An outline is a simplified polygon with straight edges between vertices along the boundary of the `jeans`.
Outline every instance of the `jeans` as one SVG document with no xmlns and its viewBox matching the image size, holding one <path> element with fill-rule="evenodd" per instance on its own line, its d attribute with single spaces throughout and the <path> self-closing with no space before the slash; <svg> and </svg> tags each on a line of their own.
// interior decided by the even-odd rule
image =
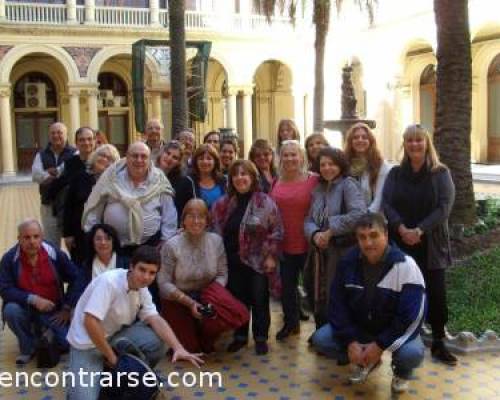
<svg viewBox="0 0 500 400">
<path fill-rule="evenodd" d="M 86 350 L 79 350 L 71 345 L 69 371 L 75 375 L 75 386 L 67 384 L 67 400 L 97 400 L 100 392 L 99 377 L 97 374 L 103 371 L 104 358 L 102 354 L 98 349 L 94 348 Z M 118 339 L 125 338 L 134 344 L 144 355 L 149 365 L 153 368 L 160 360 L 165 355 L 167 348 L 165 344 L 149 326 L 142 322 L 138 321 L 132 325 L 124 328 L 115 334 L 108 341 L 113 345 Z M 81 369 L 86 374 L 79 377 L 78 373 Z M 93 372 L 95 377 L 93 382 L 90 380 Z"/>
<path fill-rule="evenodd" d="M 291 327 L 299 326 L 299 298 L 298 287 L 299 273 L 303 270 L 307 255 L 306 253 L 298 254 L 290 254 L 284 253 L 282 259 L 281 259 L 280 272 L 282 283 L 282 307 L 284 315 L 285 325 Z"/>
<path fill-rule="evenodd" d="M 234 257 L 228 257 L 229 264 L 228 281 L 227 287 L 230 292 L 247 307 L 252 314 L 252 330 L 255 341 L 267 341 L 270 322 L 269 287 L 268 277 L 264 274 L 258 273 L 250 267 L 242 263 L 237 255 Z M 249 322 L 234 331 L 234 336 L 235 340 L 242 341 L 248 341 Z"/>
<path fill-rule="evenodd" d="M 3 312 L 4 319 L 9 327 L 15 335 L 17 337 L 21 354 L 26 355 L 35 353 L 37 342 L 37 336 L 39 337 L 41 328 L 46 328 L 52 330 L 56 342 L 62 350 L 68 349 L 69 345 L 66 339 L 69 327 L 68 325 L 60 326 L 51 321 L 51 319 L 57 311 L 46 313 L 42 313 L 30 306 L 24 306 L 14 302 L 10 302 L 5 305 Z"/>
<path fill-rule="evenodd" d="M 413 369 L 417 367 L 422 363 L 424 356 L 424 346 L 419 334 L 417 337 L 412 340 L 405 343 L 394 352 L 392 356 L 392 367 L 395 375 L 402 378 L 407 379 L 411 376 Z M 329 357 L 336 358 L 340 352 L 344 352 L 348 351 L 334 338 L 334 328 L 328 323 L 316 331 L 312 337 L 312 344 L 315 349 Z"/>
</svg>

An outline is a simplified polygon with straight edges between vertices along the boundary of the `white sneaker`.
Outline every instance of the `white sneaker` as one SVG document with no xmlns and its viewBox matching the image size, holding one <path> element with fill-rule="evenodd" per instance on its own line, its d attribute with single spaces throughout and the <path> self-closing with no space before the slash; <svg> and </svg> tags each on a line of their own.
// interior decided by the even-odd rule
<svg viewBox="0 0 500 400">
<path fill-rule="evenodd" d="M 396 393 L 401 393 L 406 392 L 409 388 L 409 380 L 394 375 L 392 379 L 391 386 L 392 391 Z"/>
<path fill-rule="evenodd" d="M 353 371 L 350 377 L 349 378 L 350 383 L 355 384 L 359 384 L 364 383 L 367 379 L 370 373 L 371 373 L 375 370 L 381 365 L 381 361 L 380 361 L 375 364 L 371 365 L 367 367 L 363 367 L 358 365 L 355 366 Z"/>
</svg>

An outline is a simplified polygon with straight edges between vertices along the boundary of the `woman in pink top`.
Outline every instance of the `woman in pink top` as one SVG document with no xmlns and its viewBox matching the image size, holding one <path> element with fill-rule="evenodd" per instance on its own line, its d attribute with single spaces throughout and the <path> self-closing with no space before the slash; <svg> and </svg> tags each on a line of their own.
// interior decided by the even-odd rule
<svg viewBox="0 0 500 400">
<path fill-rule="evenodd" d="M 307 173 L 306 168 L 304 151 L 297 140 L 286 140 L 281 143 L 280 154 L 279 177 L 270 194 L 277 204 L 281 214 L 284 226 L 283 255 L 281 262 L 280 270 L 283 289 L 282 294 L 282 306 L 285 318 L 284 326 L 276 335 L 276 340 L 283 340 L 289 336 L 300 332 L 299 313 L 298 284 L 299 273 L 303 269 L 308 249 L 308 244 L 304 234 L 304 221 L 310 207 L 312 191 L 318 183 L 318 176 Z"/>
</svg>

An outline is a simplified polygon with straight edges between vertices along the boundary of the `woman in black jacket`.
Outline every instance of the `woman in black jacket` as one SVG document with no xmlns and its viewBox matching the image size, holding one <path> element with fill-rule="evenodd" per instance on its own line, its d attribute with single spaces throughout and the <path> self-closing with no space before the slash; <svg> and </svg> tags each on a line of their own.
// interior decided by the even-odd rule
<svg viewBox="0 0 500 400">
<path fill-rule="evenodd" d="M 433 342 L 431 350 L 433 357 L 448 365 L 455 365 L 457 360 L 444 345 L 445 327 L 448 317 L 448 312 L 446 298 L 445 269 L 451 262 L 448 226 L 448 218 L 454 202 L 455 189 L 449 169 L 440 162 L 428 132 L 419 125 L 411 125 L 405 131 L 403 137 L 404 156 L 400 166 L 393 167 L 388 176 L 384 188 L 383 207 L 389 223 L 391 237 L 403 251 L 413 257 L 422 271 L 425 281 L 428 304 L 428 312 L 427 319 L 432 328 Z"/>
<path fill-rule="evenodd" d="M 63 223 L 63 235 L 67 249 L 70 251 L 71 257 L 75 263 L 80 264 L 84 261 L 85 257 L 85 237 L 81 226 L 81 222 L 84 206 L 98 178 L 106 168 L 120 158 L 118 151 L 114 145 L 106 144 L 101 146 L 89 156 L 89 169 L 82 171 L 73 178 L 70 182 L 67 196 L 64 204 Z"/>
</svg>

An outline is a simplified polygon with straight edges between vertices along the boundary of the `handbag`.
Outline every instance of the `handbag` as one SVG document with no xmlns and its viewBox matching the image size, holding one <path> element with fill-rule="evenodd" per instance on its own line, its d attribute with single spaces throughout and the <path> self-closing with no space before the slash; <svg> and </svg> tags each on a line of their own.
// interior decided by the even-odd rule
<svg viewBox="0 0 500 400">
<path fill-rule="evenodd" d="M 53 332 L 49 329 L 47 329 L 42 336 L 40 340 L 36 349 L 36 358 L 37 368 L 47 368 L 47 369 L 55 367 L 59 363 L 60 359 L 60 352 L 55 340 Z"/>
</svg>

